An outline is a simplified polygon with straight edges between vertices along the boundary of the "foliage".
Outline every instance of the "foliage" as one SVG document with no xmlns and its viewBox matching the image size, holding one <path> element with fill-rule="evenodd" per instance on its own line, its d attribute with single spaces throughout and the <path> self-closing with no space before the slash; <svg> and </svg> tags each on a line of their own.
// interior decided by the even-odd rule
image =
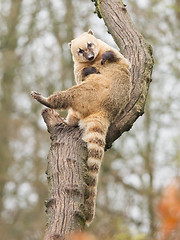
<svg viewBox="0 0 180 240">
<path fill-rule="evenodd" d="M 175 240 L 180 238 L 180 231 L 179 233 L 180 225 L 180 192 L 179 194 L 180 183 L 179 178 L 176 178 L 163 190 L 157 209 L 158 213 L 159 223 L 158 231 L 161 240 L 173 239 Z"/>
</svg>

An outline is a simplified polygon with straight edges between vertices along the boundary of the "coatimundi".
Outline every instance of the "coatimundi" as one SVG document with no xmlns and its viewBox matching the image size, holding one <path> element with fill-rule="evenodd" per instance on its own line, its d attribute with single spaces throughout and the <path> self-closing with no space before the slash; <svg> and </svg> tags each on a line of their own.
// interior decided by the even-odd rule
<svg viewBox="0 0 180 240">
<path fill-rule="evenodd" d="M 131 83 L 131 76 L 129 70 L 129 62 L 116 50 L 93 36 L 92 31 L 84 33 L 77 38 L 71 41 L 71 50 L 73 57 L 75 78 L 78 85 L 72 87 L 66 90 L 54 94 L 46 98 L 34 91 L 31 93 L 32 97 L 49 108 L 58 109 L 71 109 L 71 113 L 68 115 L 67 124 L 72 125 L 79 123 L 79 127 L 83 129 L 83 139 L 87 144 L 88 153 L 87 166 L 89 175 L 88 188 L 89 193 L 85 203 L 86 213 L 86 223 L 89 224 L 92 222 L 95 212 L 95 208 L 97 189 L 98 177 L 102 160 L 103 159 L 106 137 L 109 126 L 114 120 L 119 112 L 122 111 L 129 101 L 132 84 Z"/>
<path fill-rule="evenodd" d="M 91 29 L 87 32 L 85 32 L 78 37 L 71 41 L 69 44 L 73 58 L 74 64 L 74 70 L 75 80 L 78 85 L 83 81 L 85 81 L 86 77 L 91 74 L 96 74 L 100 73 L 104 74 L 108 77 L 111 76 L 111 71 L 109 71 L 109 67 L 113 65 L 107 66 L 108 62 L 109 63 L 117 62 L 114 66 L 118 67 L 118 64 L 125 67 L 130 68 L 130 64 L 128 60 L 118 51 L 104 42 L 99 39 L 95 37 L 93 32 Z M 73 126 L 77 126 L 79 121 L 76 113 L 71 109 L 69 109 L 66 121 L 69 125 Z"/>
</svg>

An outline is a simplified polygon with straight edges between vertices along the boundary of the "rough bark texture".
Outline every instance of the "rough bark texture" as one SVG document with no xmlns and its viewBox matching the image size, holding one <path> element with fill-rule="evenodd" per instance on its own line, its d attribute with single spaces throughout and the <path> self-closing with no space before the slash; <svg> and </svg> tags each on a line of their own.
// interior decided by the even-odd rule
<svg viewBox="0 0 180 240">
<path fill-rule="evenodd" d="M 138 33 L 134 26 L 130 17 L 126 9 L 120 0 L 104 0 L 99 2 L 97 6 L 107 26 L 109 32 L 113 37 L 117 44 L 120 48 L 121 52 L 130 62 L 132 67 L 131 66 L 132 81 L 133 87 L 131 95 L 131 99 L 129 103 L 126 107 L 123 112 L 121 112 L 114 123 L 110 127 L 108 132 L 106 144 L 106 148 L 110 148 L 113 142 L 124 132 L 129 130 L 132 126 L 136 119 L 144 113 L 144 107 L 149 86 L 151 79 L 152 70 L 153 66 L 152 49 L 151 45 L 147 43 L 140 33 Z"/>
<path fill-rule="evenodd" d="M 64 239 L 64 236 L 67 235 L 76 229 L 81 230 L 84 228 L 85 220 L 84 209 L 83 211 L 86 188 L 85 180 L 86 176 L 86 170 L 85 161 L 87 157 L 86 144 L 81 139 L 82 132 L 77 128 L 71 128 L 65 124 L 63 122 L 56 111 L 48 108 L 43 110 L 42 115 L 46 124 L 47 124 L 48 130 L 51 135 L 51 146 L 48 158 L 47 178 L 49 185 L 49 200 L 45 202 L 48 216 L 48 224 L 44 240 L 57 239 Z"/>
<path fill-rule="evenodd" d="M 48 216 L 48 224 L 45 235 L 44 240 L 63 239 L 69 239 L 68 234 L 76 230 L 83 230 L 86 216 L 84 209 L 84 202 L 86 195 L 86 180 L 87 174 L 85 165 L 85 161 L 87 157 L 86 144 L 81 141 L 81 131 L 77 128 L 69 128 L 60 118 L 55 110 L 45 109 L 42 114 L 45 122 L 51 135 L 52 142 L 48 159 L 48 166 L 47 175 L 49 183 L 49 199 L 46 204 Z M 145 102 L 151 77 L 153 64 L 152 51 L 151 47 L 135 29 L 129 16 L 124 6 L 120 0 L 103 0 L 101 1 L 94 1 L 99 13 L 103 18 L 108 28 L 108 30 L 112 35 L 126 58 L 128 58 L 132 65 L 131 71 L 133 87 L 131 95 L 131 100 L 124 110 L 119 115 L 114 123 L 110 126 L 106 140 L 106 148 L 110 148 L 113 142 L 125 131 L 129 130 L 137 118 L 143 114 Z"/>
</svg>

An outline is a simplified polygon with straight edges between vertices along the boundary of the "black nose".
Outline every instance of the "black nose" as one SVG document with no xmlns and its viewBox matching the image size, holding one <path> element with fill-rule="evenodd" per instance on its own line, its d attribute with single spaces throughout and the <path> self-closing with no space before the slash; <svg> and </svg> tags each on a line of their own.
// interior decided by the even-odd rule
<svg viewBox="0 0 180 240">
<path fill-rule="evenodd" d="M 92 57 L 88 57 L 89 62 L 90 61 L 94 59 L 94 56 L 90 56 Z"/>
</svg>

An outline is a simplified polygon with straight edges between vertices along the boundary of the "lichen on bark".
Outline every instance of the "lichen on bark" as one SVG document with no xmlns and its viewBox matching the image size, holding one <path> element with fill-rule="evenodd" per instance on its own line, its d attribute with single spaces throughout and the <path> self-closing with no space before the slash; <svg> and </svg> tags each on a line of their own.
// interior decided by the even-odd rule
<svg viewBox="0 0 180 240">
<path fill-rule="evenodd" d="M 95 8 L 94 14 L 95 12 L 97 14 L 99 18 L 102 18 L 100 7 L 100 5 L 101 1 L 104 1 L 102 0 L 92 0 L 90 1 L 94 2 Z"/>
</svg>

